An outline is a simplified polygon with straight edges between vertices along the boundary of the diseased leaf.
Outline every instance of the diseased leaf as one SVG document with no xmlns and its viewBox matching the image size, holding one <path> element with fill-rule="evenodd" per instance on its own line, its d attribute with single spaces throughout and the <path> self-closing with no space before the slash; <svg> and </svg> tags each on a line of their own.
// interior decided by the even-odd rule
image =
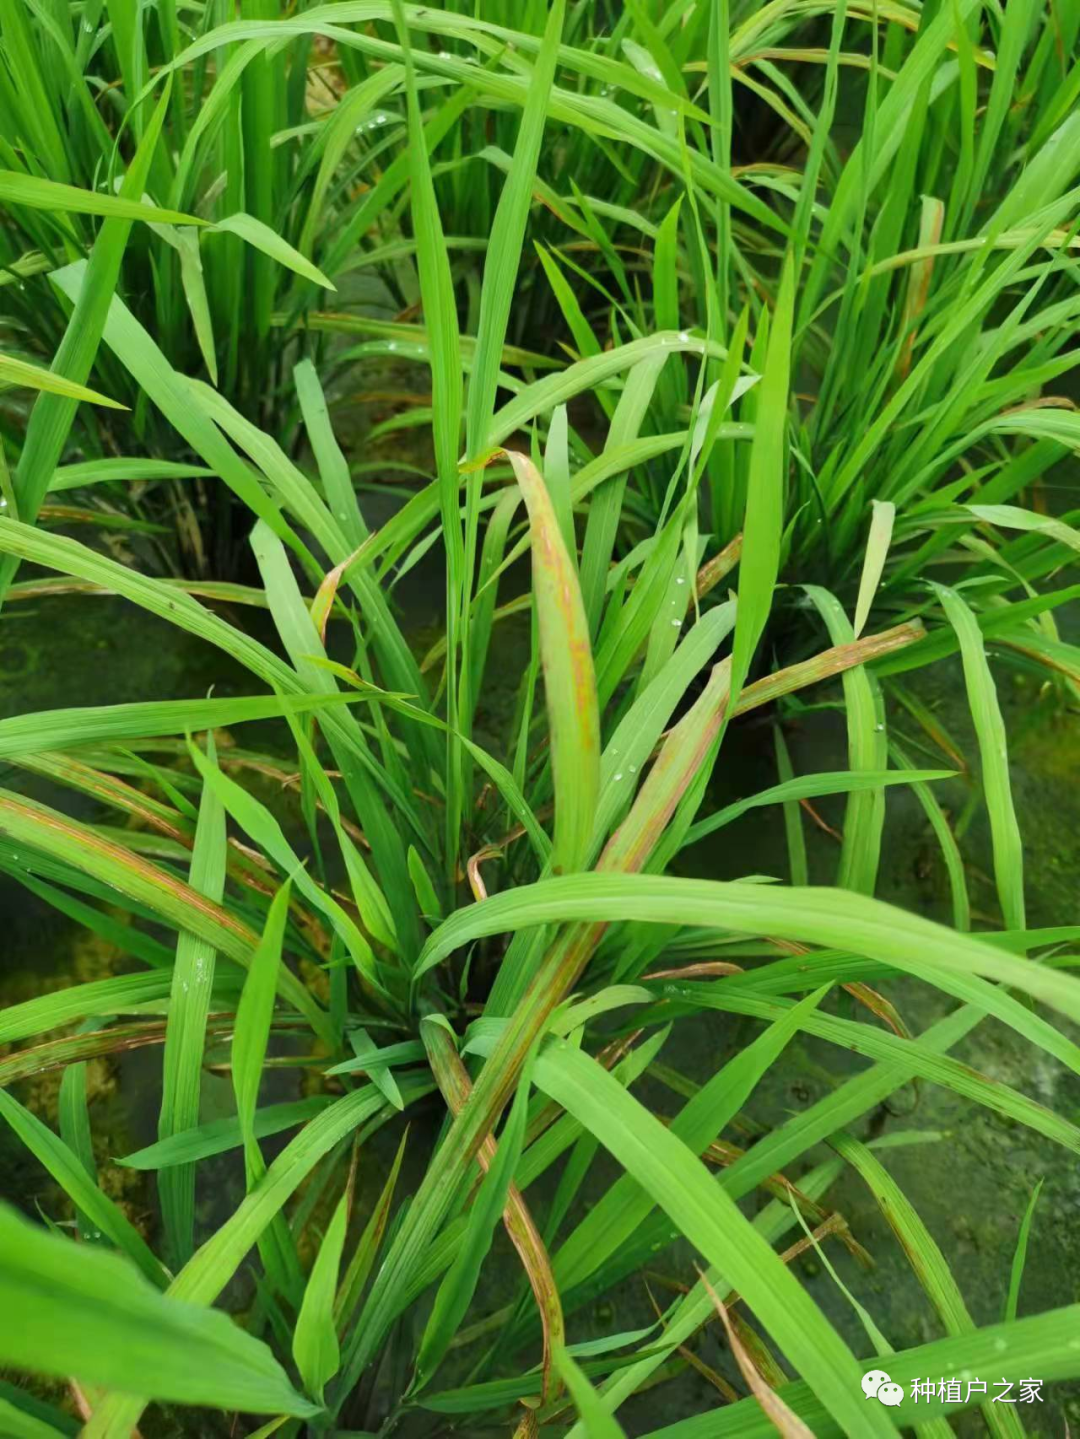
<svg viewBox="0 0 1080 1439">
<path fill-rule="evenodd" d="M 419 1346 L 413 1390 L 424 1387 L 437 1369 L 462 1321 L 474 1294 L 481 1267 L 490 1249 L 495 1227 L 506 1204 L 506 1198 L 523 1145 L 528 1107 L 529 1082 L 527 1075 L 519 1085 L 508 1119 L 500 1136 L 496 1156 L 484 1177 L 472 1206 L 467 1227 L 454 1260 L 441 1284 Z"/>
<path fill-rule="evenodd" d="M 529 512 L 532 534 L 535 599 L 550 726 L 555 793 L 555 841 L 551 867 L 557 872 L 570 873 L 583 867 L 593 830 L 599 789 L 600 761 L 599 721 L 592 651 L 576 570 L 568 554 L 557 517 L 542 477 L 527 456 L 507 451 Z"/>
<path fill-rule="evenodd" d="M 853 628 L 853 635 L 856 640 L 863 630 L 882 575 L 891 539 L 895 515 L 895 505 L 887 501 L 873 500 L 871 521 L 857 599 Z"/>
<path fill-rule="evenodd" d="M 339 1288 L 334 1301 L 334 1317 L 339 1329 L 347 1328 L 376 1260 L 390 1215 L 390 1210 L 405 1150 L 408 1134 L 407 1130 L 402 1137 L 382 1191 L 341 1278 Z"/>
</svg>

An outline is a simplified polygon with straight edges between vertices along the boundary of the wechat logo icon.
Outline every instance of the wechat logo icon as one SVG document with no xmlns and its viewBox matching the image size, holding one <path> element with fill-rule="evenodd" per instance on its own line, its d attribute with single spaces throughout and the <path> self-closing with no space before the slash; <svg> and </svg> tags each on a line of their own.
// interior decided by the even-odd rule
<svg viewBox="0 0 1080 1439">
<path fill-rule="evenodd" d="M 904 1398 L 904 1391 L 902 1386 L 891 1381 L 890 1377 L 885 1371 L 873 1370 L 864 1375 L 862 1381 L 862 1389 L 867 1398 L 875 1397 L 882 1403 L 890 1407 L 898 1406 Z"/>
</svg>

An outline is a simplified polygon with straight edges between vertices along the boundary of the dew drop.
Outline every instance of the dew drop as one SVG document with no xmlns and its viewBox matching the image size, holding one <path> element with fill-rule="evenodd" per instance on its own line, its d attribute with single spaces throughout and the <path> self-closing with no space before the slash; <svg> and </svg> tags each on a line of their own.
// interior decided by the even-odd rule
<svg viewBox="0 0 1080 1439">
<path fill-rule="evenodd" d="M 630 764 L 629 769 L 629 774 L 636 774 L 636 766 Z"/>
<path fill-rule="evenodd" d="M 685 577 L 680 576 L 676 578 L 676 583 L 681 586 L 686 583 Z"/>
<path fill-rule="evenodd" d="M 672 626 L 677 628 L 681 628 L 682 624 L 681 620 L 676 619 L 671 621 Z"/>
<path fill-rule="evenodd" d="M 614 775 L 614 781 L 616 782 L 620 781 L 623 777 L 622 772 L 619 772 Z"/>
<path fill-rule="evenodd" d="M 685 331 L 679 332 L 679 339 L 681 343 L 688 343 L 690 339 L 689 333 Z"/>
<path fill-rule="evenodd" d="M 1006 1340 L 1002 1338 L 998 1338 L 994 1340 L 994 1345 L 993 1345 L 995 1352 L 1002 1353 L 1006 1351 L 1008 1346 Z"/>
</svg>

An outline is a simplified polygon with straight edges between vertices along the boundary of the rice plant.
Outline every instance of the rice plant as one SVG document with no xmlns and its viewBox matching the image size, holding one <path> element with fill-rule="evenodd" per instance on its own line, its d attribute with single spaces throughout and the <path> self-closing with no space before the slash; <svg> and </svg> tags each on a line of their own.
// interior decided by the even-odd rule
<svg viewBox="0 0 1080 1439">
<path fill-rule="evenodd" d="M 84 214 L 101 213 L 135 146 L 154 129 L 142 189 L 148 203 L 173 212 L 132 236 L 114 257 L 121 289 L 174 364 L 189 373 L 201 369 L 246 415 L 280 431 L 288 430 L 288 373 L 305 354 L 336 368 L 353 357 L 378 356 L 395 337 L 388 323 L 417 303 L 416 240 L 405 218 L 408 158 L 403 59 L 390 4 L 308 7 L 284 17 L 274 4 L 212 2 L 195 8 L 168 4 L 150 20 L 109 6 L 5 6 L 2 84 L 6 221 L 2 237 L 4 281 L 0 324 L 35 353 L 54 354 L 65 330 L 65 313 L 45 276 L 63 261 L 88 254 L 95 235 Z M 426 142 L 438 151 L 437 184 L 458 281 L 479 301 L 475 259 L 485 248 L 529 80 L 529 63 L 545 27 L 545 7 L 486 4 L 478 15 L 417 12 L 441 50 L 423 50 Z M 651 109 L 666 93 L 645 53 L 600 6 L 578 6 L 564 24 L 562 57 L 579 98 L 561 104 L 556 177 L 587 183 L 583 194 L 556 203 L 551 229 L 591 245 L 598 215 L 621 214 L 656 183 L 658 158 L 646 148 L 657 131 Z M 645 150 L 620 152 L 589 112 L 618 125 L 624 91 Z M 547 286 L 533 286 L 529 305 L 518 306 L 513 328 L 519 336 L 544 317 Z M 139 393 L 118 367 L 102 359 L 116 398 L 132 403 Z M 150 445 L 162 442 L 155 416 L 144 407 L 136 429 Z M 109 447 L 110 432 L 92 429 L 86 443 Z M 165 112 L 155 118 L 154 101 L 169 86 Z M 72 185 L 93 194 L 73 201 Z M 660 153 L 671 164 L 670 137 Z"/>
<path fill-rule="evenodd" d="M 1034 393 L 1067 370 L 1074 240 L 1071 100 L 1076 25 L 1036 6 L 679 6 L 576 4 L 428 8 L 362 0 L 312 7 L 31 3 L 2 3 L 8 328 L 26 335 L 0 375 L 37 398 L 5 437 L 0 592 L 6 632 L 57 594 L 110 595 L 229 657 L 242 692 L 39 710 L 0 718 L 0 872 L 119 953 L 115 973 L 10 1004 L 0 1016 L 0 1118 L 53 1183 L 37 1220 L 0 1206 L 0 1428 L 13 1434 L 210 1433 L 620 1435 L 948 1433 L 953 1411 L 1011 1437 L 1027 1416 L 954 1376 L 1049 1384 L 1078 1377 L 1075 1304 L 1032 1313 L 1020 1300 L 1037 1189 L 1002 1269 L 1002 1320 L 977 1324 L 941 1243 L 890 1172 L 890 1149 L 946 1138 L 875 1124 L 892 1095 L 931 1086 L 1076 1153 L 1074 1120 L 951 1053 L 989 1024 L 1018 1036 L 1041 1069 L 1080 1074 L 1072 927 L 1028 927 L 1022 831 L 987 638 L 1073 692 L 1077 663 L 1050 616 L 1079 591 L 1055 582 L 1077 532 L 1042 503 L 1039 480 L 1070 445 L 1071 411 Z M 409 418 L 430 442 L 430 473 L 378 527 L 335 422 L 342 375 L 393 347 L 429 389 Z M 190 507 L 204 558 L 225 522 L 246 548 L 248 571 L 172 576 L 78 532 L 58 490 L 127 525 L 131 544 L 168 543 L 125 492 L 133 481 L 199 486 L 227 501 Z M 107 1163 L 144 1177 L 149 1215 L 133 1215 L 109 1193 L 86 1065 L 150 1051 L 157 1140 Z M 911 789 L 924 808 L 949 877 L 952 927 L 877 900 L 889 791 Z M 873 1257 L 830 1195 L 843 1175 L 859 1177 L 910 1264 L 935 1339 L 898 1349 L 867 1274 Z M 768 874 L 690 878 L 691 849 L 765 805 L 783 807 L 788 845 Z M 901 675 L 945 659 L 961 674 L 978 753 L 965 757 Z M 843 716 L 847 768 L 796 774 L 782 722 L 819 704 Z M 766 1126 L 753 1115 L 791 1046 L 808 1038 L 827 1078 L 820 1098 Z M 744 715 L 776 737 L 776 783 L 725 806 L 716 799 Z M 442 634 L 420 646 L 400 619 L 393 587 L 434 556 L 445 586 Z M 799 802 L 844 797 L 830 886 L 809 885 Z M 973 913 L 963 829 L 943 800 L 968 765 L 967 808 L 987 815 L 993 872 Z M 509 719 L 493 737 L 480 721 L 512 627 L 525 649 Z M 380 268 L 394 315 L 314 297 L 365 264 Z M 760 162 L 735 163 L 735 83 L 770 110 Z M 861 99 L 861 137 L 843 162 L 834 133 L 841 77 Z M 210 1223 L 202 1206 L 222 1155 L 240 1191 L 227 1217 Z M 729 1053 L 697 1073 L 687 1037 L 704 1028 Z M 32 1101 L 32 1083 L 60 1071 L 56 1125 Z M 231 1112 L 206 1117 L 208 1072 L 229 1076 Z M 822 1303 L 795 1262 L 810 1254 L 837 1282 Z M 673 1422 L 644 1422 L 639 1397 L 663 1385 Z M 909 995 L 936 996 L 938 1019 L 914 1025 Z M 344 353 L 319 337 L 368 336 Z M 948 201 L 916 198 L 944 176 Z M 303 1075 L 284 1101 L 273 1079 Z"/>
</svg>

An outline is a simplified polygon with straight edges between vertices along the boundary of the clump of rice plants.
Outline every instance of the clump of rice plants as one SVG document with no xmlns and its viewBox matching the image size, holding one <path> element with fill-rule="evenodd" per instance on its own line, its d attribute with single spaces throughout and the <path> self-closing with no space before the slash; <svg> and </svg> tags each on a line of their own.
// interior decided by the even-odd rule
<svg viewBox="0 0 1080 1439">
<path fill-rule="evenodd" d="M 275 4 L 210 2 L 196 10 L 168 3 L 149 20 L 104 6 L 8 7 L 3 40 L 5 129 L 0 327 L 33 355 L 53 357 L 66 330 L 66 307 L 46 277 L 64 261 L 89 256 L 96 238 L 91 216 L 120 216 L 115 194 L 137 148 L 148 138 L 138 190 L 129 196 L 145 226 L 111 244 L 112 282 L 183 373 L 202 373 L 247 416 L 281 435 L 291 431 L 289 375 L 296 361 L 310 355 L 327 374 L 360 360 L 424 352 L 423 330 L 409 321 L 418 300 L 417 245 L 406 207 L 409 163 L 402 47 L 391 3 L 307 6 L 284 16 Z M 425 141 L 433 153 L 448 253 L 476 320 L 478 277 L 547 18 L 543 4 L 512 8 L 488 0 L 473 16 L 408 6 L 407 17 L 427 43 L 419 48 Z M 608 217 L 630 215 L 640 196 L 656 189 L 676 154 L 668 125 L 656 119 L 659 100 L 702 122 L 707 115 L 685 95 L 671 96 L 633 32 L 604 5 L 587 5 L 563 16 L 558 60 L 569 88 L 551 106 L 556 136 L 542 196 L 552 210 L 537 209 L 535 230 L 595 251 Z M 518 342 L 557 312 L 546 283 L 529 283 L 519 298 L 509 337 Z M 106 355 L 99 364 L 114 399 L 135 405 L 139 387 Z M 172 439 L 144 404 L 134 431 L 153 450 Z M 115 432 L 87 416 L 86 444 L 107 454 Z M 700 17 L 676 46 L 688 62 L 704 47 Z M 632 125 L 636 144 L 628 149 L 605 132 Z"/>
<path fill-rule="evenodd" d="M 1038 590 L 1076 546 L 1070 522 L 1019 504 L 1068 444 L 1068 411 L 1031 394 L 1067 369 L 1072 265 L 1071 124 L 1048 77 L 1077 39 L 1035 7 L 859 7 L 526 5 L 522 15 L 353 0 L 320 7 L 126 5 L 3 7 L 7 108 L 24 118 L 1 195 L 16 228 L 43 214 L 37 275 L 57 301 L 2 378 L 39 392 L 1 470 L 0 625 L 60 592 L 113 596 L 228 657 L 244 681 L 235 693 L 34 710 L 0 719 L 0 872 L 119 953 L 115 974 L 32 996 L 0 1012 L 0 1119 L 51 1183 L 34 1218 L 0 1204 L 0 1391 L 0 1428 L 13 1434 L 130 1433 L 619 1435 L 890 1434 L 970 1409 L 994 1435 L 1023 1433 L 1017 1413 L 951 1376 L 1049 1384 L 1078 1376 L 1075 1304 L 1030 1313 L 1019 1301 L 1037 1190 L 1003 1269 L 1001 1321 L 978 1324 L 933 1230 L 890 1172 L 888 1150 L 946 1137 L 875 1123 L 904 1088 L 935 1088 L 1076 1154 L 1074 1121 L 951 1051 L 992 1023 L 1018 1037 L 1041 1068 L 1080 1074 L 1072 930 L 1028 928 L 1020 818 L 987 638 L 1075 685 L 1075 659 L 1050 620 L 1073 588 Z M 350 331 L 407 346 L 430 390 L 431 476 L 377 527 L 334 423 L 335 360 L 311 336 Z M 52 490 L 128 486 L 133 478 L 214 486 L 249 554 L 249 577 L 168 578 L 76 531 Z M 953 656 L 967 696 L 990 838 L 994 914 L 972 914 L 962 831 L 938 797 L 967 759 L 897 675 Z M 877 900 L 889 791 L 911 789 L 923 806 L 949 876 L 952 927 Z M 856 1174 L 907 1256 L 935 1339 L 894 1347 L 860 1231 L 830 1196 Z M 86 1064 L 151 1052 L 156 1139 L 121 1156 L 104 1150 Z M 688 848 L 763 805 L 784 806 L 789 851 L 732 882 L 686 876 Z M 407 302 L 394 320 L 312 311 L 310 285 L 341 277 L 378 249 Z M 779 721 L 819 703 L 840 711 L 847 768 L 795 775 Z M 714 790 L 747 714 L 776 734 L 777 783 L 723 806 Z M 795 135 L 748 172 L 733 162 L 734 80 L 753 83 Z M 419 654 L 395 606 L 394 584 L 435 555 L 444 585 L 444 631 Z M 827 1080 L 820 1098 L 763 1126 L 754 1106 L 793 1048 L 808 1041 Z M 809 886 L 798 803 L 845 797 L 832 884 Z M 493 737 L 479 721 L 503 668 L 504 626 L 524 644 L 512 715 Z M 833 133 L 841 71 L 863 96 L 861 138 L 843 165 Z M 946 761 L 919 768 L 896 738 L 885 686 Z M 131 410 L 91 459 L 78 409 L 105 397 Z M 518 295 L 544 286 L 573 343 L 522 324 Z M 117 1202 L 103 1170 L 145 1175 L 146 1213 Z M 116 60 L 115 132 L 87 82 Z M 232 1085 L 229 1113 L 211 1119 L 202 1103 L 211 1070 Z M 225 1164 L 238 1190 L 224 1218 L 202 1204 Z M 552 188 L 571 156 L 611 189 Z M 56 1122 L 31 1101 L 34 1081 L 60 1072 Z M 635 1405 L 661 1385 L 673 1420 L 658 1427 Z M 826 1302 L 803 1281 L 806 1255 L 837 1280 Z M 723 1061 L 694 1068 L 689 1036 L 706 1030 Z M 939 1018 L 914 1025 L 908 995 L 936 996 Z M 948 221 L 917 185 L 949 179 Z M 823 72 L 821 93 L 790 78 L 800 64 Z M 147 539 L 149 520 L 119 504 L 115 516 Z M 316 75 L 324 75 L 327 114 L 311 119 Z"/>
</svg>

